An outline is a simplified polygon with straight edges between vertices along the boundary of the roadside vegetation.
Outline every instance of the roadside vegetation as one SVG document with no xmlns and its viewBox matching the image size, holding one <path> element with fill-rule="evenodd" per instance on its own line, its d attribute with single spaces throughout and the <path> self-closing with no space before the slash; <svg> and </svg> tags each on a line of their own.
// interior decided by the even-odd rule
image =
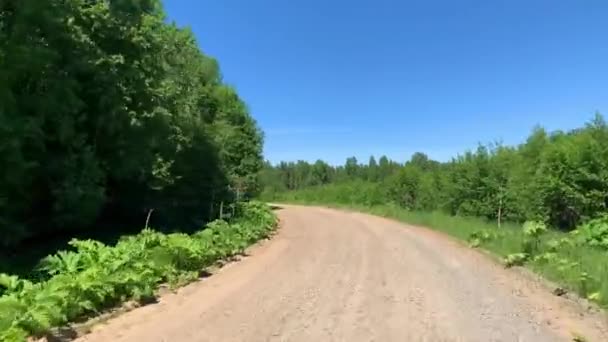
<svg viewBox="0 0 608 342">
<path fill-rule="evenodd" d="M 267 206 L 254 203 L 242 204 L 259 190 L 258 174 L 262 166 L 263 134 L 234 88 L 224 82 L 217 61 L 200 50 L 192 32 L 168 21 L 160 0 L 127 0 L 105 1 L 77 0 L 7 0 L 0 2 L 0 238 L 0 341 L 23 341 L 28 335 L 40 336 L 55 327 L 116 306 L 127 300 L 146 301 L 153 298 L 156 287 L 163 282 L 176 286 L 197 278 L 200 272 L 217 261 L 242 252 L 247 245 L 268 235 L 277 222 Z"/>
<path fill-rule="evenodd" d="M 0 3 L 0 163 L 0 243 L 4 252 L 18 251 L 21 243 L 38 238 L 44 240 L 50 236 L 94 231 L 101 226 L 142 226 L 152 209 L 151 224 L 161 228 L 178 226 L 193 229 L 218 217 L 222 202 L 226 205 L 257 190 L 257 174 L 262 164 L 262 133 L 233 87 L 223 82 L 217 61 L 201 52 L 192 32 L 168 21 L 159 0 L 128 0 L 106 1 L 72 0 L 7 0 Z"/>
<path fill-rule="evenodd" d="M 94 240 L 71 240 L 72 250 L 60 251 L 43 259 L 39 266 L 40 271 L 48 276 L 46 280 L 34 282 L 5 274 L 0 274 L 0 341 L 23 341 L 29 336 L 41 336 L 49 333 L 50 329 L 92 315 L 130 300 L 146 303 L 154 300 L 155 291 L 160 284 L 166 283 L 173 287 L 180 286 L 199 278 L 204 269 L 219 261 L 241 253 L 251 244 L 270 235 L 278 222 L 268 205 L 250 202 L 236 206 L 237 218 L 228 221 L 218 220 L 208 224 L 201 230 L 191 235 L 180 233 L 166 234 L 147 228 L 137 235 L 125 236 L 113 247 Z"/>
<path fill-rule="evenodd" d="M 321 160 L 311 164 L 306 162 L 284 163 L 273 166 L 267 163 L 263 173 L 264 199 L 292 203 L 318 204 L 350 208 L 440 230 L 469 243 L 473 247 L 483 248 L 503 258 L 505 266 L 526 265 L 561 286 L 603 306 L 608 306 L 608 125 L 599 114 L 583 127 L 566 132 L 548 132 L 539 127 L 534 129 L 526 142 L 517 146 L 504 146 L 500 144 L 481 145 L 476 151 L 467 151 L 447 162 L 436 162 L 421 153 L 414 154 L 410 160 L 402 164 L 381 156 L 378 162 L 372 157 L 365 165 L 350 157 L 343 166 L 331 166 Z"/>
</svg>

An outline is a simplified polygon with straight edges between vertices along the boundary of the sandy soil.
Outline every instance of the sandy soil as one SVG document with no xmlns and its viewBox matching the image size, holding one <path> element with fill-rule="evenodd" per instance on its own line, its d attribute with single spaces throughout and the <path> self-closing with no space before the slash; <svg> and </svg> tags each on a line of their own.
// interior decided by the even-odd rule
<svg viewBox="0 0 608 342">
<path fill-rule="evenodd" d="M 608 322 L 603 314 L 586 310 L 572 301 L 554 295 L 542 284 L 513 270 L 507 270 L 478 251 L 472 250 L 439 233 L 368 215 L 321 208 L 286 206 L 278 211 L 283 226 L 272 240 L 252 249 L 249 257 L 225 267 L 212 276 L 161 298 L 160 302 L 124 314 L 96 327 L 78 341 L 212 341 L 484 341 L 572 341 L 572 333 L 580 333 L 589 341 L 608 341 Z"/>
</svg>

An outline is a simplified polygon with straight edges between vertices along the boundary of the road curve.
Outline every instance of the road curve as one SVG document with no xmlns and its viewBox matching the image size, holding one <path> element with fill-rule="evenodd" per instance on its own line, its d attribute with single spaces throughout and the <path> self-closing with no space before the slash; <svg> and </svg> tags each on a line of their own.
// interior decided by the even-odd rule
<svg viewBox="0 0 608 342">
<path fill-rule="evenodd" d="M 588 312 L 566 299 L 552 295 L 545 287 L 513 270 L 507 270 L 477 251 L 469 249 L 439 233 L 372 216 L 323 208 L 286 206 L 278 211 L 282 223 L 279 232 L 272 240 L 253 248 L 249 257 L 225 267 L 209 278 L 162 297 L 159 303 L 131 311 L 94 328 L 90 334 L 81 337 L 79 341 L 208 341 L 212 342 L 235 341 L 528 341 L 540 342 L 572 341 L 572 332 L 578 332 L 590 341 L 608 341 L 608 322 L 603 314 Z"/>
</svg>

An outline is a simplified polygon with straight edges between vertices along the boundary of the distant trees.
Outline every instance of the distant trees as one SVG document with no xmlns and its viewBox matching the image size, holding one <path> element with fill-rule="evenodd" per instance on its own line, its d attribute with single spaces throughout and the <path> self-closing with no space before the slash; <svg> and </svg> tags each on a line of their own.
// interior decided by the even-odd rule
<svg viewBox="0 0 608 342">
<path fill-rule="evenodd" d="M 262 166 L 262 135 L 235 90 L 223 83 L 217 62 L 200 51 L 191 32 L 168 23 L 159 0 L 86 1 L 82 0 L 5 0 L 0 5 L 0 180 L 0 243 L 7 245 L 47 231 L 89 227 L 101 217 L 129 217 L 143 220 L 146 211 L 154 207 L 156 219 L 183 219 L 185 225 L 214 217 L 219 202 L 232 200 L 235 191 L 246 192 L 257 191 L 257 172 Z"/>
<path fill-rule="evenodd" d="M 346 160 L 346 162 L 344 168 L 345 173 L 347 177 L 354 178 L 362 176 L 364 174 L 359 170 L 361 169 L 356 158 L 355 157 L 351 157 Z"/>
<path fill-rule="evenodd" d="M 399 168 L 398 163 L 389 160 L 383 155 L 380 165 L 376 163 L 375 158 L 371 157 L 367 165 L 358 163 L 357 159 L 353 157 L 348 158 L 344 166 L 332 166 L 322 160 L 318 160 L 312 164 L 302 160 L 295 162 L 281 162 L 275 166 L 268 162 L 265 162 L 260 178 L 264 189 L 267 193 L 274 193 L 289 190 L 295 190 L 332 183 L 349 181 L 354 179 L 361 180 L 379 181 L 387 178 Z"/>
<path fill-rule="evenodd" d="M 511 147 L 499 144 L 481 145 L 474 151 L 467 151 L 444 163 L 431 160 L 424 153 L 416 153 L 405 164 L 398 164 L 382 156 L 377 165 L 373 157 L 367 165 L 358 164 L 354 158 L 349 158 L 344 166 L 332 167 L 329 183 L 345 185 L 341 188 L 346 192 L 356 194 L 350 190 L 354 185 L 375 199 L 380 195 L 384 200 L 412 210 L 440 210 L 456 215 L 484 217 L 490 220 L 505 221 L 543 220 L 557 228 L 568 229 L 608 211 L 608 127 L 602 115 L 598 114 L 583 127 L 566 132 L 559 131 L 550 133 L 539 127 L 535 128 L 523 144 Z M 303 189 L 317 184 L 302 182 L 286 188 L 290 190 Z M 371 182 L 375 188 L 361 185 L 361 181 Z M 347 203 L 354 202 L 351 197 L 343 198 Z M 268 165 L 264 173 L 275 169 Z M 300 162 L 300 169 L 304 169 L 305 163 Z"/>
</svg>

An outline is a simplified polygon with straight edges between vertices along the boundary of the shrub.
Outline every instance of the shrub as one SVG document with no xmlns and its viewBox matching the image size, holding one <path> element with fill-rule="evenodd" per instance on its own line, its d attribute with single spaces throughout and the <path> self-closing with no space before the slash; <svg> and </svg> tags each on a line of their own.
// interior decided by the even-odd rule
<svg viewBox="0 0 608 342">
<path fill-rule="evenodd" d="M 608 215 L 604 215 L 599 218 L 592 220 L 581 226 L 576 230 L 572 232 L 578 244 L 580 244 L 602 249 L 608 250 Z"/>
<path fill-rule="evenodd" d="M 80 317 L 92 314 L 127 300 L 146 302 L 154 298 L 154 291 L 160 283 L 167 282 L 174 286 L 181 285 L 197 278 L 201 270 L 219 260 L 242 252 L 251 243 L 269 235 L 276 226 L 276 218 L 268 206 L 253 202 L 240 205 L 241 216 L 229 222 L 219 220 L 208 224 L 204 229 L 192 235 L 182 234 L 163 234 L 147 228 L 137 235 L 124 237 L 113 247 L 91 240 L 71 240 L 70 245 L 74 247 L 74 251 L 61 251 L 42 260 L 40 268 L 51 276 L 48 280 L 36 283 L 0 273 L 0 287 L 5 292 L 0 299 L 0 341 L 22 341 L 29 335 L 43 335 L 52 327 L 59 326 Z"/>
</svg>

